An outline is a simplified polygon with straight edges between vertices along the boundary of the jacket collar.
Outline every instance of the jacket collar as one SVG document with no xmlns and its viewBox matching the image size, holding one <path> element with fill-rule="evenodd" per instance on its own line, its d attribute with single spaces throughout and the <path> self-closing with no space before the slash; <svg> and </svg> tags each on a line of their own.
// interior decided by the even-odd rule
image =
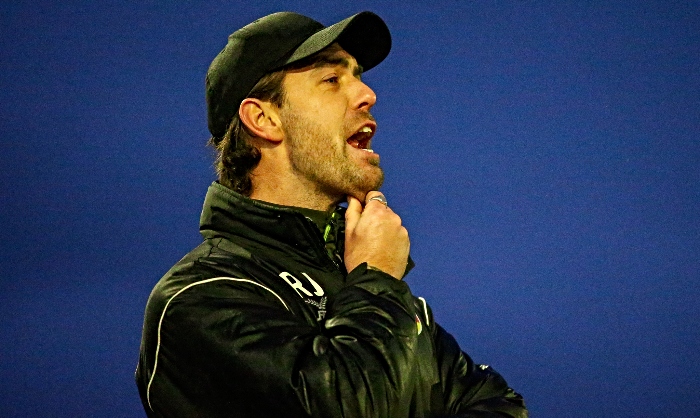
<svg viewBox="0 0 700 418">
<path fill-rule="evenodd" d="M 237 241 L 243 240 L 251 245 L 298 255 L 316 262 L 332 265 L 345 271 L 343 259 L 344 247 L 344 220 L 345 208 L 339 206 L 329 214 L 323 231 L 310 219 L 294 208 L 275 205 L 246 197 L 214 181 L 210 186 L 207 192 L 200 220 L 200 233 L 206 238 L 224 237 Z M 409 255 L 405 275 L 416 265 Z"/>
<path fill-rule="evenodd" d="M 245 241 L 255 246 L 260 246 L 287 252 L 293 252 L 313 258 L 326 257 L 326 246 L 324 242 L 324 236 L 314 222 L 294 208 L 275 205 L 249 198 L 233 191 L 217 182 L 210 184 L 205 200 L 200 220 L 200 231 L 205 238 L 221 236 Z M 332 234 L 335 241 L 343 234 Z M 343 215 L 344 209 L 339 207 L 336 211 Z"/>
</svg>

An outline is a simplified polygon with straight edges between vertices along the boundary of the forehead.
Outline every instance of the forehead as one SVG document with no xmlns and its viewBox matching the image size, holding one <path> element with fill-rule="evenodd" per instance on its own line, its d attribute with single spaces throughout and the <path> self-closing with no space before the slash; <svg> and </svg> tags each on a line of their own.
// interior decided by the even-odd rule
<svg viewBox="0 0 700 418">
<path fill-rule="evenodd" d="M 358 65 L 356 59 L 338 44 L 334 43 L 329 46 L 311 57 L 316 62 L 322 62 L 327 60 L 342 59 L 347 60 L 354 65 Z"/>
</svg>

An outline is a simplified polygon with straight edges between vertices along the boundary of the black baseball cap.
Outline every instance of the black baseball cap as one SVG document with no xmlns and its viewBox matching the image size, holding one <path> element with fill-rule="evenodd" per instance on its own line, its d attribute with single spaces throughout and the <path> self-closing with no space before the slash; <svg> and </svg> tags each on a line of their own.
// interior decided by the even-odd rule
<svg viewBox="0 0 700 418">
<path fill-rule="evenodd" d="M 355 58 L 365 71 L 379 64 L 389 53 L 391 46 L 391 38 L 388 28 L 382 19 L 374 13 L 366 11 L 354 15 L 328 27 L 308 17 L 292 12 L 279 12 L 261 18 L 238 30 L 229 36 L 227 44 L 212 62 L 206 75 L 206 99 L 208 111 L 208 127 L 213 136 L 223 136 L 233 116 L 237 114 L 240 104 L 248 95 L 258 81 L 266 74 L 312 55 L 335 42 Z"/>
</svg>

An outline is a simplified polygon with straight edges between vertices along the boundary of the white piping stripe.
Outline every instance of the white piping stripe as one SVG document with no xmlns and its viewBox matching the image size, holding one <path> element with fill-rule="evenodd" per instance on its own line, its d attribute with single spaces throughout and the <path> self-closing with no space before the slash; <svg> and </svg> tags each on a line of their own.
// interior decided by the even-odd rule
<svg viewBox="0 0 700 418">
<path fill-rule="evenodd" d="M 425 299 L 422 297 L 418 297 L 419 301 L 420 299 L 423 305 L 423 308 L 426 321 L 426 326 L 428 326 L 430 325 L 428 315 L 427 303 Z"/>
<path fill-rule="evenodd" d="M 218 277 L 189 284 L 181 289 L 169 299 L 164 308 L 160 318 L 158 326 L 157 343 L 153 371 L 147 387 L 147 399 L 150 409 L 153 410 L 150 399 L 150 389 L 156 373 L 158 362 L 158 358 L 161 342 L 161 328 L 164 317 L 170 302 L 176 297 L 186 290 L 194 286 L 221 280 L 226 280 L 251 283 L 260 287 L 268 291 L 278 298 L 280 301 L 289 312 L 290 309 L 279 295 L 267 287 L 251 280 L 225 277 Z"/>
</svg>

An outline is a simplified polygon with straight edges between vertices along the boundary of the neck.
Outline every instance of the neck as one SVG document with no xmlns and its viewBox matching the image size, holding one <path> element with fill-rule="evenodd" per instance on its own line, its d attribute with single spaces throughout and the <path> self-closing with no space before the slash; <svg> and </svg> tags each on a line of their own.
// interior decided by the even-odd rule
<svg viewBox="0 0 700 418">
<path fill-rule="evenodd" d="M 294 177 L 269 175 L 253 175 L 252 180 L 252 191 L 250 198 L 284 206 L 291 206 L 323 211 L 329 211 L 338 203 L 342 200 L 342 196 L 331 196 L 318 189 L 315 185 L 308 181 L 300 180 Z"/>
</svg>

